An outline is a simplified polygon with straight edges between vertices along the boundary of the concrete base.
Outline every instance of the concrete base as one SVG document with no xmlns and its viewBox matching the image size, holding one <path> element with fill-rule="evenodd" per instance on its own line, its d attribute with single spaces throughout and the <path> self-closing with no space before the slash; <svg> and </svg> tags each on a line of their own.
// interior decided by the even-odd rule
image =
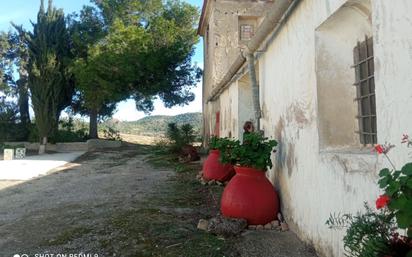
<svg viewBox="0 0 412 257">
<path fill-rule="evenodd" d="M 63 152 L 86 151 L 97 149 L 108 148 L 117 148 L 122 146 L 122 142 L 118 141 L 99 139 L 91 139 L 86 142 L 57 143 L 55 144 L 47 144 L 45 151 L 58 152 Z M 40 143 L 22 142 L 6 142 L 7 145 L 13 146 L 24 145 L 26 149 L 35 151 L 39 151 Z"/>
<path fill-rule="evenodd" d="M 82 151 L 78 151 L 76 152 L 64 153 L 48 154 L 32 156 L 27 157 L 22 160 L 0 161 L 0 180 L 28 180 L 38 176 L 44 175 L 48 173 L 49 171 L 73 161 L 86 152 Z"/>
</svg>

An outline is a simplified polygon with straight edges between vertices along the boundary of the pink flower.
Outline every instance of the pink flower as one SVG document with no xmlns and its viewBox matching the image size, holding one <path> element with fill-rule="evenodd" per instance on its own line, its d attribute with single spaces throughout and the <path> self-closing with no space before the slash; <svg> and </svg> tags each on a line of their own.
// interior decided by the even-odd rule
<svg viewBox="0 0 412 257">
<path fill-rule="evenodd" d="M 409 139 L 409 135 L 407 134 L 403 134 L 401 141 L 401 143 L 403 143 L 407 144 L 407 147 L 412 147 L 412 140 Z"/>
<path fill-rule="evenodd" d="M 376 201 L 376 208 L 379 209 L 383 208 L 383 207 L 387 206 L 387 205 L 390 201 L 390 200 L 389 196 L 385 195 L 381 195 Z"/>
<path fill-rule="evenodd" d="M 405 134 L 403 134 L 401 143 L 408 143 L 409 141 L 409 135 Z"/>
</svg>

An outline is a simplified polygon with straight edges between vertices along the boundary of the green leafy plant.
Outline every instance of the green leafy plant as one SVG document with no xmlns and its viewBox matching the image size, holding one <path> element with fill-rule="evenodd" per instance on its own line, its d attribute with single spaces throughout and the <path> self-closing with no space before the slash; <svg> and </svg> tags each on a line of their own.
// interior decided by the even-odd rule
<svg viewBox="0 0 412 257">
<path fill-rule="evenodd" d="M 331 228 L 347 227 L 347 230 L 344 239 L 344 246 L 348 257 L 412 257 L 412 163 L 407 163 L 399 171 L 389 157 L 388 153 L 395 145 L 386 143 L 383 145 L 375 145 L 374 150 L 379 154 L 383 154 L 391 165 L 392 170 L 385 168 L 380 171 L 379 187 L 384 190 L 384 194 L 379 197 L 376 201 L 376 208 L 379 211 L 374 211 L 365 204 L 366 213 L 353 216 L 349 214 L 339 215 L 331 215 L 326 223 Z M 408 147 L 412 147 L 412 142 L 407 135 L 403 135 L 402 143 L 406 143 Z M 397 231 L 405 229 L 407 236 L 400 235 Z"/>
<path fill-rule="evenodd" d="M 403 229 L 407 229 L 407 233 L 409 237 L 412 237 L 412 163 L 406 163 L 399 171 L 395 168 L 391 171 L 386 168 L 381 170 L 379 174 L 380 178 L 379 183 L 380 188 L 384 190 L 385 194 L 388 199 L 388 207 L 391 212 L 393 212 L 396 218 L 399 228 Z"/>
<path fill-rule="evenodd" d="M 219 141 L 218 148 L 221 152 L 221 159 L 222 163 L 234 163 L 241 166 L 249 167 L 264 171 L 266 171 L 267 167 L 272 168 L 273 164 L 270 158 L 274 147 L 277 146 L 277 141 L 273 140 L 269 140 L 268 138 L 257 132 L 252 132 L 254 133 L 245 134 L 243 143 L 241 144 L 239 140 L 221 139 Z"/>
<path fill-rule="evenodd" d="M 219 145 L 219 142 L 220 138 L 216 136 L 212 136 L 209 141 L 209 148 L 214 150 L 218 149 Z"/>
<path fill-rule="evenodd" d="M 103 128 L 102 133 L 103 131 L 103 137 L 108 140 L 120 141 L 122 140 L 120 135 L 119 131 L 116 130 L 110 127 L 105 127 L 107 128 Z"/>
<path fill-rule="evenodd" d="M 209 144 L 209 148 L 215 150 L 220 150 L 227 151 L 229 147 L 230 146 L 235 144 L 235 140 L 233 140 L 229 138 L 220 138 L 216 136 L 212 136 L 210 139 Z"/>
<path fill-rule="evenodd" d="M 412 163 L 408 163 L 403 166 L 401 170 L 395 170 L 394 172 L 390 172 L 389 169 L 384 169 L 380 171 L 380 175 L 379 186 L 385 191 L 385 195 L 387 195 L 390 199 L 388 206 L 389 209 L 394 212 L 399 226 L 399 228 L 406 229 L 408 230 L 408 236 L 412 238 Z"/>
<path fill-rule="evenodd" d="M 176 153 L 180 153 L 182 150 L 184 146 L 191 145 L 194 141 L 196 137 L 195 132 L 192 125 L 188 124 L 184 124 L 179 127 L 176 123 L 169 123 L 168 126 L 166 133 L 166 137 L 167 137 L 170 143 L 169 146 L 171 151 Z"/>
<path fill-rule="evenodd" d="M 366 211 L 365 213 L 357 213 L 356 215 L 348 214 L 331 214 L 330 218 L 325 223 L 332 229 L 336 229 L 347 228 L 346 233 L 343 239 L 346 256 L 351 257 L 374 257 L 390 255 L 391 253 L 390 239 L 396 226 L 394 216 L 383 210 L 379 212 L 373 211 L 366 203 L 364 204 Z"/>
</svg>

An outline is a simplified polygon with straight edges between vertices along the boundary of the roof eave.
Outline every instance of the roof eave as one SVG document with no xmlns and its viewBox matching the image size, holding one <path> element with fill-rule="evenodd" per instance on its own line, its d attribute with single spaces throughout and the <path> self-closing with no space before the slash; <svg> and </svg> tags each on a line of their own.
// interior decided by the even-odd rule
<svg viewBox="0 0 412 257">
<path fill-rule="evenodd" d="M 206 14 L 209 2 L 208 0 L 204 0 L 203 3 L 202 10 L 199 22 L 199 24 L 197 32 L 198 35 L 203 36 L 204 34 L 204 24 L 206 16 Z"/>
</svg>

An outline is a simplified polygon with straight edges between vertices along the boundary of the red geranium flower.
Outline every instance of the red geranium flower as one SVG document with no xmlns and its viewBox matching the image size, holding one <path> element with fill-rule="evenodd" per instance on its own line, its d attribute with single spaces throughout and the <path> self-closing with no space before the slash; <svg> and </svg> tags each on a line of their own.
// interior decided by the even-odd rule
<svg viewBox="0 0 412 257">
<path fill-rule="evenodd" d="M 376 208 L 379 209 L 383 208 L 383 207 L 387 206 L 387 205 L 390 201 L 390 200 L 389 196 L 385 195 L 381 195 L 376 201 Z"/>
<path fill-rule="evenodd" d="M 378 152 L 380 154 L 382 154 L 384 151 L 383 147 L 379 144 L 375 145 L 375 149 L 377 153 Z"/>
</svg>

